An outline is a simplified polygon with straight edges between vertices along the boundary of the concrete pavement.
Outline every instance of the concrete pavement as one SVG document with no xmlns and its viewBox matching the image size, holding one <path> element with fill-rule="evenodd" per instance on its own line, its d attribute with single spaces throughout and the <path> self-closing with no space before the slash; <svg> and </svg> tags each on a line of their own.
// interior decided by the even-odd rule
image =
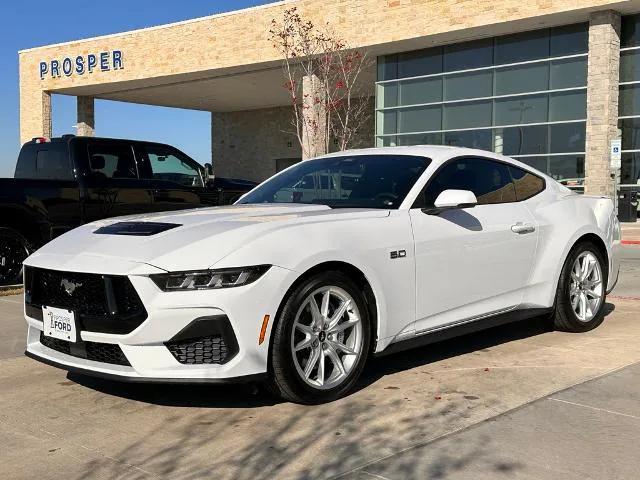
<svg viewBox="0 0 640 480">
<path fill-rule="evenodd" d="M 631 298 L 635 297 L 640 299 L 640 246 L 626 246 L 622 248 L 621 255 L 621 269 L 618 282 L 612 293 L 613 296 L 627 297 Z"/>
<path fill-rule="evenodd" d="M 640 244 L 640 222 L 629 222 L 627 223 L 621 223 L 622 237 L 623 243 L 630 244 Z"/>
<path fill-rule="evenodd" d="M 1 297 L 0 310 L 5 330 L 0 347 L 0 479 L 170 478 L 187 479 L 207 478 L 234 479 L 329 478 L 344 475 L 348 478 L 545 478 L 628 478 L 630 463 L 637 459 L 640 434 L 634 427 L 640 408 L 637 397 L 638 367 L 627 367 L 640 362 L 640 300 L 640 281 L 626 273 L 635 271 L 635 253 L 625 251 L 624 271 L 607 307 L 608 317 L 599 329 L 580 335 L 547 331 L 539 320 L 523 322 L 375 360 L 368 366 L 355 394 L 327 405 L 308 407 L 278 402 L 264 393 L 252 394 L 242 387 L 169 386 L 129 385 L 74 376 L 23 357 L 24 325 L 18 297 Z"/>
<path fill-rule="evenodd" d="M 569 480 L 600 479 L 637 479 L 640 453 L 640 391 L 635 387 L 640 384 L 640 363 L 567 389 L 498 416 L 464 430 L 367 465 L 340 477 L 346 480 L 384 479 L 436 479 L 453 478 L 461 480 L 531 479 L 565 479 Z"/>
<path fill-rule="evenodd" d="M 26 341 L 26 325 L 23 319 L 23 299 L 22 295 L 14 295 L 10 296 L 0 296 L 0 320 L 3 330 L 0 336 L 0 360 L 14 357 L 22 355 L 25 349 Z"/>
</svg>

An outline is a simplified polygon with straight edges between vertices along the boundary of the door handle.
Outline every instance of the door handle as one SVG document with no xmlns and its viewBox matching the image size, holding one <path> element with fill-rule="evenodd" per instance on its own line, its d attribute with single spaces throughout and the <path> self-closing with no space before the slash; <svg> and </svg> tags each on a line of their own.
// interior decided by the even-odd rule
<svg viewBox="0 0 640 480">
<path fill-rule="evenodd" d="M 520 234 L 524 234 L 531 233 L 535 231 L 535 226 L 531 224 L 519 222 L 517 222 L 517 223 L 511 226 L 511 230 L 515 233 Z"/>
</svg>

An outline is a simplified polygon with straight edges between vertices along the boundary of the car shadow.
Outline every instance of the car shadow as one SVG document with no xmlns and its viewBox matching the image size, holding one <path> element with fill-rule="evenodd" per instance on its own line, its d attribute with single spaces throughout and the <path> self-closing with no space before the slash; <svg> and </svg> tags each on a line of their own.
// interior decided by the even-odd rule
<svg viewBox="0 0 640 480">
<path fill-rule="evenodd" d="M 448 221 L 468 230 L 475 231 L 482 231 L 482 226 L 480 222 L 476 217 L 469 213 L 463 210 L 459 209 L 454 209 L 450 210 L 447 210 L 441 213 L 440 217 Z"/>
<path fill-rule="evenodd" d="M 284 402 L 271 394 L 263 385 L 255 384 L 199 385 L 125 383 L 87 376 L 75 373 L 67 373 L 67 379 L 90 389 L 113 396 L 163 406 L 213 408 L 254 408 L 274 405 Z M 365 389 L 385 376 L 477 351 L 487 350 L 502 344 L 535 336 L 553 330 L 548 317 L 538 317 L 484 330 L 383 357 L 370 359 L 353 391 Z M 616 306 L 607 302 L 605 306 L 605 316 L 611 314 Z"/>
<path fill-rule="evenodd" d="M 232 383 L 223 385 L 189 384 L 171 384 L 127 383 L 98 378 L 70 372 L 67 375 L 67 379 L 90 389 L 113 396 L 156 405 L 178 407 L 223 408 L 254 408 L 275 405 L 283 401 L 264 391 L 264 387 L 256 384 L 240 384 Z"/>
<path fill-rule="evenodd" d="M 536 336 L 553 330 L 552 322 L 548 315 L 545 315 L 498 326 L 435 343 L 426 346 L 371 359 L 364 371 L 355 389 L 362 389 L 374 383 L 384 376 L 444 360 L 477 351 L 485 351 L 502 344 Z M 605 318 L 615 310 L 615 305 L 607 302 L 604 307 Z"/>
</svg>

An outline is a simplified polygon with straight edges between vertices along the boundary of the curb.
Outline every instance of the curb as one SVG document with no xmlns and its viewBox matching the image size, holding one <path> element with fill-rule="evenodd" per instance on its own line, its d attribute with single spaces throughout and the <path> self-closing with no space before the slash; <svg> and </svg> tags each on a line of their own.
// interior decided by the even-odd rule
<svg viewBox="0 0 640 480">
<path fill-rule="evenodd" d="M 613 295 L 609 295 L 608 294 L 607 299 L 627 300 L 636 301 L 640 300 L 640 297 L 636 296 L 623 296 Z"/>
<path fill-rule="evenodd" d="M 24 286 L 21 284 L 17 284 L 15 285 L 8 285 L 0 286 L 0 292 L 21 288 Z"/>
<path fill-rule="evenodd" d="M 621 244 L 626 245 L 640 245 L 640 240 L 621 240 Z"/>
</svg>

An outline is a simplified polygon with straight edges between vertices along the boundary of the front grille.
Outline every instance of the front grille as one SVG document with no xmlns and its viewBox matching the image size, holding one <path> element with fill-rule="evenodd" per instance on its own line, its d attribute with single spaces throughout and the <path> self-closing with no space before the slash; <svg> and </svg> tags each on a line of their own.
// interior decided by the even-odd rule
<svg viewBox="0 0 640 480">
<path fill-rule="evenodd" d="M 130 333 L 146 319 L 147 313 L 130 280 L 125 276 L 117 276 L 58 271 L 25 267 L 25 300 L 28 315 L 41 319 L 41 307 L 45 306 L 61 308 L 74 311 L 79 329 L 94 332 L 120 334 Z"/>
<path fill-rule="evenodd" d="M 224 339 L 221 335 L 213 335 L 211 336 L 179 341 L 166 342 L 166 346 L 179 363 L 184 364 L 222 364 L 227 361 L 231 351 Z"/>
<path fill-rule="evenodd" d="M 46 336 L 41 331 L 40 338 L 40 342 L 43 346 L 64 354 L 93 361 L 118 365 L 130 366 L 130 364 L 119 346 L 114 344 L 81 341 L 73 343 L 58 339 Z"/>
</svg>

